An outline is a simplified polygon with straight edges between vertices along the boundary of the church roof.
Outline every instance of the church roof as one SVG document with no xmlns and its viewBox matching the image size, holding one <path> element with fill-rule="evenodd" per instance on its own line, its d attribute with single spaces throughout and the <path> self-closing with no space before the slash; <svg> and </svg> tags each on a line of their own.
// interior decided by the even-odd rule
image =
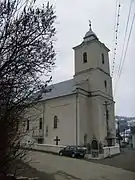
<svg viewBox="0 0 135 180">
<path fill-rule="evenodd" d="M 42 96 L 41 100 L 48 100 L 54 98 L 63 96 L 72 94 L 74 93 L 76 88 L 75 89 L 74 79 L 70 79 L 70 80 L 65 81 L 55 84 L 48 86 L 46 90 L 47 92 L 42 94 Z"/>
</svg>

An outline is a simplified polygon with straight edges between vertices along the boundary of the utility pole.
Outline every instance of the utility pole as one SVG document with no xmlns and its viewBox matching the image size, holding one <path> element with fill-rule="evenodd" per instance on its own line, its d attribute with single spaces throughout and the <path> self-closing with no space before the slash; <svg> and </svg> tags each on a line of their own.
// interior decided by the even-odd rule
<svg viewBox="0 0 135 180">
<path fill-rule="evenodd" d="M 108 105 L 111 105 L 106 102 L 108 101 L 105 101 L 105 105 L 104 103 L 105 107 L 106 117 L 106 121 L 107 135 L 108 138 L 109 134 L 109 121 L 108 123 L 109 119 L 109 116 Z"/>
<path fill-rule="evenodd" d="M 126 133 L 126 129 L 124 127 L 124 142 L 125 144 Z"/>
<path fill-rule="evenodd" d="M 120 125 L 119 120 L 117 124 L 118 124 L 118 137 L 119 147 L 121 147 L 120 140 Z"/>
<path fill-rule="evenodd" d="M 107 144 L 109 145 L 110 144 L 108 140 L 109 134 L 110 136 L 109 125 L 109 113 L 108 106 L 112 104 L 113 103 L 108 103 L 106 100 L 104 104 L 105 108 L 106 120 L 107 136 Z M 111 144 L 112 144 L 112 143 L 111 142 Z"/>
</svg>

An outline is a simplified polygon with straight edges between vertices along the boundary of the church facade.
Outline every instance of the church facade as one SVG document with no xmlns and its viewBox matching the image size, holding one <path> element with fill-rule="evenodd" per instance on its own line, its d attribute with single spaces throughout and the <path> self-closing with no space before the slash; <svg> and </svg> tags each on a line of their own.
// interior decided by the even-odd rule
<svg viewBox="0 0 135 180">
<path fill-rule="evenodd" d="M 84 145 L 91 142 L 93 138 L 105 145 L 115 145 L 115 125 L 114 108 L 114 104 L 112 92 L 112 79 L 110 75 L 109 62 L 109 49 L 101 42 L 99 40 L 95 33 L 93 32 L 90 24 L 89 30 L 86 34 L 81 44 L 73 48 L 74 52 L 75 73 L 73 79 L 55 84 L 48 87 L 46 93 L 42 95 L 42 100 L 36 103 L 36 107 L 32 112 L 33 115 L 27 123 L 26 127 L 29 132 L 29 134 L 33 139 L 39 143 L 49 144 L 72 145 Z"/>
</svg>

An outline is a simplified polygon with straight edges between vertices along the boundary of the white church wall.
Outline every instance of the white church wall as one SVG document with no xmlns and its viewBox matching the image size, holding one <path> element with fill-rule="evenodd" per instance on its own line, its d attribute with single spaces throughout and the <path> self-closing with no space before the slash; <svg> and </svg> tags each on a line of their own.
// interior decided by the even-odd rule
<svg viewBox="0 0 135 180">
<path fill-rule="evenodd" d="M 93 136 L 96 137 L 97 140 L 101 139 L 100 138 L 99 127 L 100 129 L 99 124 L 99 106 L 98 108 L 99 104 L 99 100 L 98 97 L 90 97 L 89 100 L 90 107 L 89 112 L 90 110 L 90 115 L 89 120 L 92 128 L 91 129 L 91 135 L 92 133 L 91 141 L 92 139 Z"/>
<path fill-rule="evenodd" d="M 101 141 L 103 144 L 105 141 L 105 139 L 107 135 L 107 130 L 106 117 L 106 113 L 105 102 L 106 98 L 99 96 L 97 96 L 98 100 L 98 109 L 99 115 L 98 113 L 99 118 L 98 116 L 99 122 L 98 120 L 99 126 L 99 133 L 100 135 L 99 138 L 100 136 L 99 141 Z M 109 118 L 108 122 L 109 130 L 113 136 L 114 138 L 115 136 L 116 130 L 115 126 L 114 111 L 114 105 L 112 101 L 108 101 L 108 104 L 111 104 L 107 106 L 109 113 Z"/>
<path fill-rule="evenodd" d="M 24 125 L 23 129 L 24 129 L 23 135 L 24 137 L 22 141 L 22 143 L 29 144 L 32 142 L 36 142 L 39 134 L 41 130 L 39 128 L 39 121 L 41 117 L 43 122 L 43 106 L 41 102 L 39 102 L 33 105 L 29 108 L 25 110 L 24 117 Z M 29 121 L 29 129 L 27 129 L 27 121 Z M 44 132 L 43 128 L 42 131 Z M 42 136 L 43 138 L 43 135 Z"/>
<path fill-rule="evenodd" d="M 113 156 L 114 155 L 120 154 L 120 150 L 119 145 L 110 147 L 105 147 L 103 148 L 104 154 L 104 158 Z"/>
<path fill-rule="evenodd" d="M 85 44 L 84 46 L 77 47 L 75 50 L 75 74 L 79 72 L 83 71 L 90 68 L 96 68 L 97 66 L 97 61 L 100 57 L 99 56 L 100 52 L 100 48 L 98 44 L 97 43 L 93 41 L 93 43 L 92 41 L 89 45 Z M 87 59 L 88 59 L 87 63 L 83 63 L 83 53 L 86 52 L 87 54 Z"/>
<path fill-rule="evenodd" d="M 92 129 L 91 127 L 91 132 L 92 136 L 94 136 L 96 137 L 98 141 L 102 142 L 103 144 L 105 143 L 105 139 L 107 135 L 107 129 L 106 120 L 106 116 L 105 112 L 106 114 L 105 106 L 104 104 L 106 99 L 100 96 L 94 96 L 96 97 L 89 98 L 90 106 L 89 105 L 90 109 L 90 121 L 91 125 Z M 113 133 L 115 137 L 115 122 L 114 118 L 113 105 L 110 105 L 110 107 L 108 107 L 109 113 L 109 130 L 110 128 L 112 135 Z"/>
<path fill-rule="evenodd" d="M 112 97 L 112 86 L 111 77 L 104 73 L 98 69 L 96 70 L 91 71 L 91 73 L 89 77 L 89 81 L 92 93 L 94 91 L 99 91 L 99 90 L 105 94 L 103 95 L 107 95 L 111 97 Z M 107 84 L 106 88 L 105 86 L 105 80 Z"/>
<path fill-rule="evenodd" d="M 74 95 L 68 95 L 70 96 L 66 96 L 57 98 L 50 100 L 45 103 L 45 110 L 44 114 L 45 120 L 45 127 L 49 126 L 48 127 L 48 136 L 46 136 L 46 132 L 44 137 L 45 139 L 45 143 L 48 144 L 54 144 L 55 146 L 56 142 L 54 140 L 56 137 L 57 135 L 60 140 L 59 143 L 61 145 L 72 145 L 76 144 L 76 96 Z M 58 118 L 58 128 L 54 129 L 54 123 L 53 125 L 54 120 L 54 116 L 57 116 Z M 46 131 L 46 127 L 45 130 Z"/>
<path fill-rule="evenodd" d="M 86 141 L 89 142 L 90 142 L 91 136 L 91 128 L 92 128 L 89 121 L 90 121 L 89 116 L 89 108 L 90 110 L 89 104 L 89 100 L 87 96 L 80 94 L 79 95 L 79 125 L 80 123 L 79 128 L 79 143 L 80 145 L 84 145 L 84 136 L 86 136 Z"/>
<path fill-rule="evenodd" d="M 90 71 L 89 72 L 85 72 L 76 76 L 74 76 L 74 79 L 77 86 L 82 86 L 80 87 L 86 90 L 86 91 L 90 91 L 89 77 Z"/>
<path fill-rule="evenodd" d="M 109 68 L 109 60 L 108 49 L 105 48 L 102 44 L 95 41 L 92 42 L 88 44 L 86 44 L 82 46 L 77 47 L 75 50 L 75 74 L 80 73 L 78 72 L 85 71 L 87 69 L 92 68 L 97 69 L 95 68 L 100 68 L 104 70 L 105 72 L 109 73 L 110 69 Z M 85 52 L 87 53 L 87 57 L 88 59 L 87 63 L 83 63 L 83 53 Z M 104 65 L 102 62 L 102 54 L 104 54 Z"/>
<path fill-rule="evenodd" d="M 103 143 L 105 143 L 105 139 L 107 135 L 107 131 L 106 118 L 106 114 L 105 107 L 104 103 L 105 103 L 103 100 L 103 98 L 99 96 L 98 98 L 99 100 L 98 99 L 99 104 L 98 109 L 99 107 L 99 130 L 100 136 L 99 141 Z"/>
<path fill-rule="evenodd" d="M 109 117 L 109 127 L 110 131 L 115 138 L 116 136 L 116 132 L 115 119 L 114 106 L 114 102 L 110 102 L 110 105 L 108 105 Z"/>
<path fill-rule="evenodd" d="M 91 70 L 89 72 L 85 72 L 76 76 L 75 77 L 75 81 L 77 84 L 82 83 L 84 84 L 85 82 L 85 86 L 84 86 L 87 91 L 95 92 L 95 93 L 99 91 L 104 95 L 110 98 L 112 98 L 112 82 L 111 77 L 107 75 L 98 69 L 95 69 Z M 107 84 L 107 85 L 106 89 L 105 87 L 105 80 Z M 86 83 L 87 81 L 87 85 L 86 87 Z"/>
<path fill-rule="evenodd" d="M 99 44 L 100 48 L 99 49 L 99 56 L 100 54 L 98 61 L 98 68 L 100 68 L 106 72 L 109 73 L 110 72 L 109 63 L 109 57 L 108 50 L 105 48 L 104 47 L 102 44 Z M 102 63 L 102 53 L 104 56 L 104 63 Z"/>
</svg>

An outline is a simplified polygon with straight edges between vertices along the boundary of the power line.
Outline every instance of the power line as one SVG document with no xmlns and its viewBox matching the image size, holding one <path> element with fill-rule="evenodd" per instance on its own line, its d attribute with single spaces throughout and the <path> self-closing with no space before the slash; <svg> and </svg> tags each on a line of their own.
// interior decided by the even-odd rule
<svg viewBox="0 0 135 180">
<path fill-rule="evenodd" d="M 117 80 L 116 83 L 114 93 L 115 95 L 116 91 L 116 90 L 119 80 L 120 79 L 123 68 L 126 57 L 129 44 L 130 39 L 132 32 L 135 19 L 135 13 L 132 20 L 132 21 L 130 30 L 127 42 L 124 55 L 122 63 L 121 62 L 121 67 L 119 71 L 119 75 Z"/>
<path fill-rule="evenodd" d="M 117 13 L 117 8 L 118 0 L 116 0 L 115 14 L 114 23 L 113 36 L 113 40 L 112 51 L 114 49 L 115 43 L 114 44 L 115 40 L 115 33 L 116 27 Z"/>
<path fill-rule="evenodd" d="M 120 10 L 121 6 L 120 2 L 118 3 L 118 0 L 116 2 L 116 7 L 115 18 L 114 33 L 114 43 L 113 52 L 112 67 L 111 76 L 113 76 L 115 66 L 115 62 L 117 50 L 118 40 L 119 26 L 120 22 L 119 24 L 120 18 Z M 117 4 L 118 4 L 118 8 L 117 9 Z"/>
<path fill-rule="evenodd" d="M 129 21 L 131 13 L 132 6 L 133 0 L 131 0 L 129 8 L 128 16 L 126 26 L 124 38 L 122 49 L 121 58 L 120 59 L 120 63 L 118 67 L 118 71 L 117 75 L 119 76 L 120 71 L 122 63 L 122 60 L 124 52 L 124 48 L 125 46 L 127 33 L 128 29 Z"/>
</svg>

